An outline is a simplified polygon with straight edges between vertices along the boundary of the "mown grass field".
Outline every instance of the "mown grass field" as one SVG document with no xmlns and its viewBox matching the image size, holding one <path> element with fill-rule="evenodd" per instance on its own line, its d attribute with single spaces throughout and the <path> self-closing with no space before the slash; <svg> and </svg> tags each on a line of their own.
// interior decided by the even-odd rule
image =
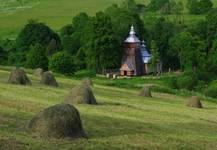
<svg viewBox="0 0 217 150">
<path fill-rule="evenodd" d="M 15 0 L 0 0 L 0 39 L 11 38 L 15 38 L 18 33 L 27 22 L 30 19 L 36 19 L 47 24 L 53 29 L 57 31 L 62 27 L 67 24 L 71 23 L 73 17 L 80 12 L 86 12 L 91 15 L 95 15 L 95 12 L 100 11 L 105 9 L 109 6 L 115 3 L 120 4 L 124 0 L 23 0 L 23 6 Z M 203 19 L 203 16 L 185 15 L 186 21 L 191 22 L 198 19 Z M 149 0 L 137 0 L 137 2 L 148 4 Z M 217 0 L 213 0 L 214 3 L 217 4 Z"/>
<path fill-rule="evenodd" d="M 111 150 L 128 149 L 137 150 L 148 149 L 152 150 L 156 149 L 171 150 L 177 149 L 190 150 L 194 149 L 197 150 L 217 150 L 217 104 L 203 98 L 204 109 L 189 108 L 185 105 L 189 97 L 183 97 L 175 95 L 160 93 L 153 93 L 153 98 L 143 98 L 138 96 L 138 90 L 134 88 L 120 88 L 112 86 L 105 86 L 102 81 L 107 82 L 107 79 L 94 79 L 94 83 L 101 83 L 94 85 L 93 90 L 99 105 L 95 106 L 81 105 L 75 105 L 80 113 L 84 128 L 88 136 L 88 139 L 79 139 L 75 140 L 69 139 L 46 139 L 26 132 L 25 128 L 30 118 L 40 111 L 47 107 L 63 102 L 64 98 L 72 87 L 79 84 L 81 80 L 59 76 L 56 79 L 60 83 L 60 87 L 56 88 L 47 87 L 39 84 L 39 79 L 31 74 L 28 75 L 32 81 L 32 86 L 27 86 L 11 85 L 7 83 L 9 72 L 5 70 L 0 70 L 0 149 L 2 144 L 9 144 L 17 150 L 71 150 L 77 149 L 84 150 Z M 164 82 L 152 81 L 156 83 L 162 84 Z"/>
</svg>

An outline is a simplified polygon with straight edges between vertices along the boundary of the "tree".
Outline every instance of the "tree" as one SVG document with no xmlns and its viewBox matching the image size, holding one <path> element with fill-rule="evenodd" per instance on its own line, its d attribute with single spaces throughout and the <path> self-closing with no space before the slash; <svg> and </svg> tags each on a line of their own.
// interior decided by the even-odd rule
<svg viewBox="0 0 217 150">
<path fill-rule="evenodd" d="M 151 1 L 148 6 L 149 10 L 153 11 L 157 11 L 161 9 L 164 5 L 169 3 L 169 0 L 151 0 Z"/>
<path fill-rule="evenodd" d="M 75 71 L 75 67 L 74 63 L 73 58 L 69 53 L 62 51 L 57 53 L 53 55 L 52 55 L 49 61 L 49 69 L 55 72 L 69 75 L 74 73 Z"/>
<path fill-rule="evenodd" d="M 206 67 L 209 72 L 213 72 L 213 73 L 217 74 L 217 58 L 216 60 L 217 56 L 217 37 L 216 37 L 213 44 L 212 49 L 208 56 L 207 65 L 207 67 Z"/>
<path fill-rule="evenodd" d="M 202 67 L 204 62 L 204 56 L 202 52 L 204 48 L 204 43 L 197 38 L 192 36 L 190 33 L 186 32 L 182 32 L 174 36 L 170 41 L 170 54 L 179 58 L 179 62 L 181 67 L 181 70 L 193 70 L 191 69 Z"/>
<path fill-rule="evenodd" d="M 6 63 L 7 57 L 7 53 L 0 45 L 0 63 L 1 65 Z"/>
<path fill-rule="evenodd" d="M 18 35 L 16 39 L 16 46 L 18 50 L 23 51 L 27 51 L 30 49 L 31 45 L 35 45 L 37 43 L 41 44 L 42 46 L 47 47 L 53 38 L 57 43 L 56 49 L 59 50 L 61 49 L 61 45 L 59 36 L 52 30 L 49 27 L 42 23 L 38 23 L 38 22 L 33 20 L 29 20 L 28 24 L 25 25 L 25 26 Z"/>
<path fill-rule="evenodd" d="M 198 2 L 198 6 L 200 10 L 199 13 L 202 14 L 209 12 L 212 8 L 213 6 L 213 4 L 211 0 L 201 0 Z"/>
<path fill-rule="evenodd" d="M 91 31 L 89 37 L 90 37 L 89 42 L 87 42 L 86 50 L 87 62 L 88 68 L 95 69 L 96 69 L 97 72 L 101 72 L 107 69 L 110 69 L 118 67 L 120 63 L 120 50 L 118 42 L 113 31 L 111 19 L 110 17 L 102 12 L 98 12 L 100 13 L 96 13 L 96 18 L 95 16 L 92 22 L 91 29 Z"/>
<path fill-rule="evenodd" d="M 193 14 L 203 14 L 208 12 L 212 9 L 213 5 L 212 1 L 210 0 L 188 0 L 187 5 L 190 13 Z"/>
<path fill-rule="evenodd" d="M 114 33 L 116 36 L 120 45 L 121 45 L 124 39 L 128 36 L 130 27 L 133 24 L 137 32 L 137 36 L 147 41 L 148 37 L 149 34 L 147 32 L 144 26 L 144 24 L 139 15 L 139 14 L 134 11 L 130 11 L 125 5 L 120 7 L 116 5 L 114 5 L 108 8 L 107 8 L 105 12 L 111 19 L 113 30 L 115 31 Z M 119 23 L 122 22 L 124 23 Z"/>
<path fill-rule="evenodd" d="M 41 69 L 47 70 L 48 68 L 48 59 L 46 55 L 46 50 L 42 45 L 37 43 L 38 44 L 36 44 L 33 46 L 32 46 L 30 51 L 28 52 L 26 60 L 27 67 L 34 69 L 39 68 L 43 68 Z"/>
<path fill-rule="evenodd" d="M 89 21 L 90 17 L 85 13 L 80 13 L 74 17 L 72 22 L 73 23 L 62 28 L 61 33 L 61 37 L 62 41 L 63 49 L 67 51 L 73 55 L 77 55 L 76 54 L 82 45 L 84 44 L 82 39 L 85 34 L 85 29 Z"/>
<path fill-rule="evenodd" d="M 157 68 L 156 67 L 157 62 L 160 58 L 158 50 L 158 48 L 155 41 L 151 41 L 151 52 L 152 56 L 151 61 L 151 65 L 153 68 Z"/>
<path fill-rule="evenodd" d="M 151 27 L 150 32 L 151 30 L 151 39 L 155 41 L 158 48 L 161 61 L 164 63 L 164 67 L 167 68 L 171 66 L 171 61 L 168 54 L 169 44 L 169 40 L 175 33 L 175 26 L 171 22 L 167 21 L 162 17 L 160 18 L 158 18 Z"/>
</svg>

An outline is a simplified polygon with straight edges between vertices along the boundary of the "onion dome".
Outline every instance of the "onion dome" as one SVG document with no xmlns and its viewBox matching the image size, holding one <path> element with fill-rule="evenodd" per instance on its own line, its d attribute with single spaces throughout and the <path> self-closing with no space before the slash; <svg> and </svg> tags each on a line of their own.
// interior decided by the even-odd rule
<svg viewBox="0 0 217 150">
<path fill-rule="evenodd" d="M 143 60 L 144 63 L 149 63 L 151 59 L 152 55 L 149 53 L 147 49 L 144 41 L 142 41 L 142 44 L 140 49 Z"/>
<path fill-rule="evenodd" d="M 131 27 L 131 29 L 129 35 L 129 36 L 125 41 L 125 43 L 140 43 L 140 41 L 136 35 L 133 24 Z"/>
</svg>

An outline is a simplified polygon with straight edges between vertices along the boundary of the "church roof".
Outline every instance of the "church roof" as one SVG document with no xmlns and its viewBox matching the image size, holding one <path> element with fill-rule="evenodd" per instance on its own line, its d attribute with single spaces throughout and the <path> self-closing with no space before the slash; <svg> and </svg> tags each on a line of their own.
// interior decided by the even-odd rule
<svg viewBox="0 0 217 150">
<path fill-rule="evenodd" d="M 125 43 L 140 43 L 140 41 L 136 35 L 134 28 L 134 27 L 132 24 L 131 29 L 128 37 L 125 41 Z"/>
<path fill-rule="evenodd" d="M 142 44 L 140 49 L 142 57 L 144 63 L 149 63 L 151 59 L 152 55 L 149 53 L 147 49 L 144 41 L 142 41 Z"/>
</svg>

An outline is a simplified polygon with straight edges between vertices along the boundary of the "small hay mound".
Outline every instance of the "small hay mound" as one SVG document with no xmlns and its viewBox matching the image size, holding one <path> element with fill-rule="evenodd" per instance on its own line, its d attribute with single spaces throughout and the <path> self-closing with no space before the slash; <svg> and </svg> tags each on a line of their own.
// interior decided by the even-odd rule
<svg viewBox="0 0 217 150">
<path fill-rule="evenodd" d="M 73 88 L 69 94 L 65 99 L 65 102 L 71 104 L 75 104 L 73 103 L 80 104 L 89 104 L 96 105 L 97 103 L 94 95 L 90 87 L 91 86 L 85 85 L 87 84 L 84 84 L 77 86 Z"/>
<path fill-rule="evenodd" d="M 93 86 L 93 82 L 92 82 L 91 78 L 86 78 L 84 79 L 83 79 L 82 83 L 88 85 L 89 86 Z"/>
<path fill-rule="evenodd" d="M 151 90 L 150 86 L 144 86 L 140 92 L 139 95 L 145 97 L 152 97 Z"/>
<path fill-rule="evenodd" d="M 42 70 L 44 69 L 38 68 L 34 71 L 34 75 L 38 77 L 41 77 L 44 71 Z"/>
<path fill-rule="evenodd" d="M 192 96 L 189 101 L 187 105 L 187 106 L 192 107 L 199 108 L 203 108 L 201 101 L 200 103 L 200 98 L 196 96 Z"/>
<path fill-rule="evenodd" d="M 53 74 L 49 71 L 45 72 L 44 72 L 41 77 L 41 83 L 46 85 L 51 86 L 58 87 L 59 86 Z"/>
<path fill-rule="evenodd" d="M 82 124 L 78 110 L 76 108 L 69 104 L 58 104 L 45 109 L 43 111 L 39 113 L 34 117 L 31 120 L 28 125 L 28 131 L 32 132 L 37 133 L 41 136 L 48 137 L 62 138 L 67 137 L 77 138 L 81 137 L 85 137 L 85 133 L 83 129 Z"/>
<path fill-rule="evenodd" d="M 25 71 L 21 69 L 15 68 L 17 69 L 13 69 L 8 80 L 8 83 L 14 84 L 29 85 L 31 84 L 31 82 L 27 76 Z"/>
</svg>

